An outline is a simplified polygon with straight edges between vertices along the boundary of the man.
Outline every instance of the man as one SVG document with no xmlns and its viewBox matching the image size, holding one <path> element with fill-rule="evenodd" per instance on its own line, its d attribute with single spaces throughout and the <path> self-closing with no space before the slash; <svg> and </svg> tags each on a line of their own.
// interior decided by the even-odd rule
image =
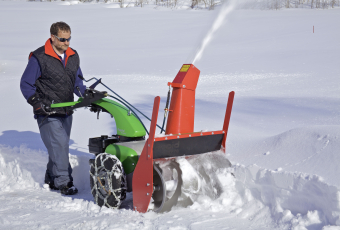
<svg viewBox="0 0 340 230">
<path fill-rule="evenodd" d="M 71 32 L 70 26 L 63 22 L 53 23 L 50 29 L 51 37 L 46 41 L 45 45 L 32 52 L 29 56 L 29 61 L 21 79 L 20 87 L 23 94 L 27 101 L 33 108 L 35 120 L 37 119 L 41 137 L 48 151 L 49 159 L 45 176 L 45 182 L 51 189 L 60 190 L 63 195 L 73 195 L 79 191 L 73 186 L 72 169 L 69 162 L 69 144 L 73 110 L 69 108 L 58 108 L 51 110 L 50 105 L 54 103 L 69 102 L 74 100 L 73 92 L 80 97 L 85 92 L 86 88 L 83 84 L 83 79 L 81 70 L 79 66 L 79 57 L 76 51 L 70 48 Z"/>
</svg>

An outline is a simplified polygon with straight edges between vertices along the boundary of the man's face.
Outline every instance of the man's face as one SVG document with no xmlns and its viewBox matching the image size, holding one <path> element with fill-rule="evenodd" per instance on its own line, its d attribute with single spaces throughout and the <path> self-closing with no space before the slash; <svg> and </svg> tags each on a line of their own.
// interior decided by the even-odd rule
<svg viewBox="0 0 340 230">
<path fill-rule="evenodd" d="M 58 53 L 61 54 L 65 52 L 68 48 L 70 43 L 69 41 L 61 42 L 53 35 L 51 35 L 52 44 Z M 58 33 L 57 37 L 62 38 L 69 39 L 71 35 L 70 31 L 63 31 L 59 30 Z"/>
</svg>

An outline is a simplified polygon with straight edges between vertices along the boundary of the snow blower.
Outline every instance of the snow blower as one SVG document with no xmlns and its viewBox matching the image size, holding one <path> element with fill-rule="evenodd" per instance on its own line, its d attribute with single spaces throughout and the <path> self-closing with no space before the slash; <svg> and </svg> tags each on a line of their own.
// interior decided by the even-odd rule
<svg viewBox="0 0 340 230">
<path fill-rule="evenodd" d="M 224 170 L 232 165 L 224 155 L 227 134 L 234 97 L 234 91 L 230 92 L 223 126 L 222 130 L 194 132 L 195 98 L 195 92 L 200 72 L 193 64 L 185 64 L 181 68 L 174 80 L 168 83 L 169 91 L 164 115 L 163 126 L 157 125 L 157 121 L 160 102 L 160 97 L 155 97 L 151 120 L 145 115 L 113 91 L 99 80 L 91 86 L 85 95 L 74 102 L 52 104 L 51 108 L 70 106 L 75 109 L 81 107 L 90 107 L 91 112 L 108 112 L 115 120 L 118 134 L 110 136 L 106 135 L 89 139 L 89 152 L 95 154 L 95 158 L 90 160 L 90 179 L 91 191 L 97 205 L 116 209 L 126 197 L 126 192 L 133 191 L 133 209 L 139 212 L 144 212 L 151 210 L 158 212 L 166 212 L 171 210 L 174 205 L 185 207 L 192 204 L 197 196 L 203 194 L 215 199 L 223 192 L 222 187 L 216 175 L 217 170 Z M 152 122 L 148 131 L 137 114 L 137 111 Z M 116 96 L 110 95 L 106 92 L 101 92 L 93 89 L 100 83 Z M 161 134 L 156 135 L 156 127 L 161 128 Z M 167 120 L 165 135 L 163 133 L 166 116 Z M 169 108 L 170 86 L 172 89 L 172 93 Z M 111 97 L 117 101 L 110 100 L 104 97 Z M 144 139 L 148 132 L 148 139 Z"/>
</svg>

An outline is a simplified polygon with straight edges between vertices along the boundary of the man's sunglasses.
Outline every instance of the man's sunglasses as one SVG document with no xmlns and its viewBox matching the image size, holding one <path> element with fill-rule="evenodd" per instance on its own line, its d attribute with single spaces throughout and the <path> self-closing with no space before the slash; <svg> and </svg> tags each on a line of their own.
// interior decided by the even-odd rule
<svg viewBox="0 0 340 230">
<path fill-rule="evenodd" d="M 68 39 L 64 38 L 60 38 L 55 35 L 54 36 L 61 42 L 67 42 L 65 41 L 70 42 L 71 38 L 71 35 Z"/>
</svg>

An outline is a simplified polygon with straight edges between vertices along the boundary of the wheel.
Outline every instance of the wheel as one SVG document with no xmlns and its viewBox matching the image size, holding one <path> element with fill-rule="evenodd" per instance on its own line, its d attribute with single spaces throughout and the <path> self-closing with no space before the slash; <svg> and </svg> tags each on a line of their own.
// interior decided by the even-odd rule
<svg viewBox="0 0 340 230">
<path fill-rule="evenodd" d="M 153 180 L 154 184 L 154 189 L 152 197 L 154 201 L 154 206 L 153 211 L 158 212 L 166 212 L 170 211 L 172 207 L 176 205 L 181 194 L 181 188 L 183 183 L 182 178 L 182 172 L 180 168 L 178 162 L 172 161 L 165 166 L 161 167 L 157 164 L 154 164 Z"/>
<path fill-rule="evenodd" d="M 91 192 L 96 202 L 100 207 L 104 205 L 110 208 L 118 208 L 120 205 L 122 200 L 126 199 L 126 194 L 127 186 L 125 173 L 122 164 L 116 156 L 104 153 L 102 153 L 97 155 L 93 162 L 90 161 L 91 170 L 90 168 L 90 180 Z"/>
</svg>

